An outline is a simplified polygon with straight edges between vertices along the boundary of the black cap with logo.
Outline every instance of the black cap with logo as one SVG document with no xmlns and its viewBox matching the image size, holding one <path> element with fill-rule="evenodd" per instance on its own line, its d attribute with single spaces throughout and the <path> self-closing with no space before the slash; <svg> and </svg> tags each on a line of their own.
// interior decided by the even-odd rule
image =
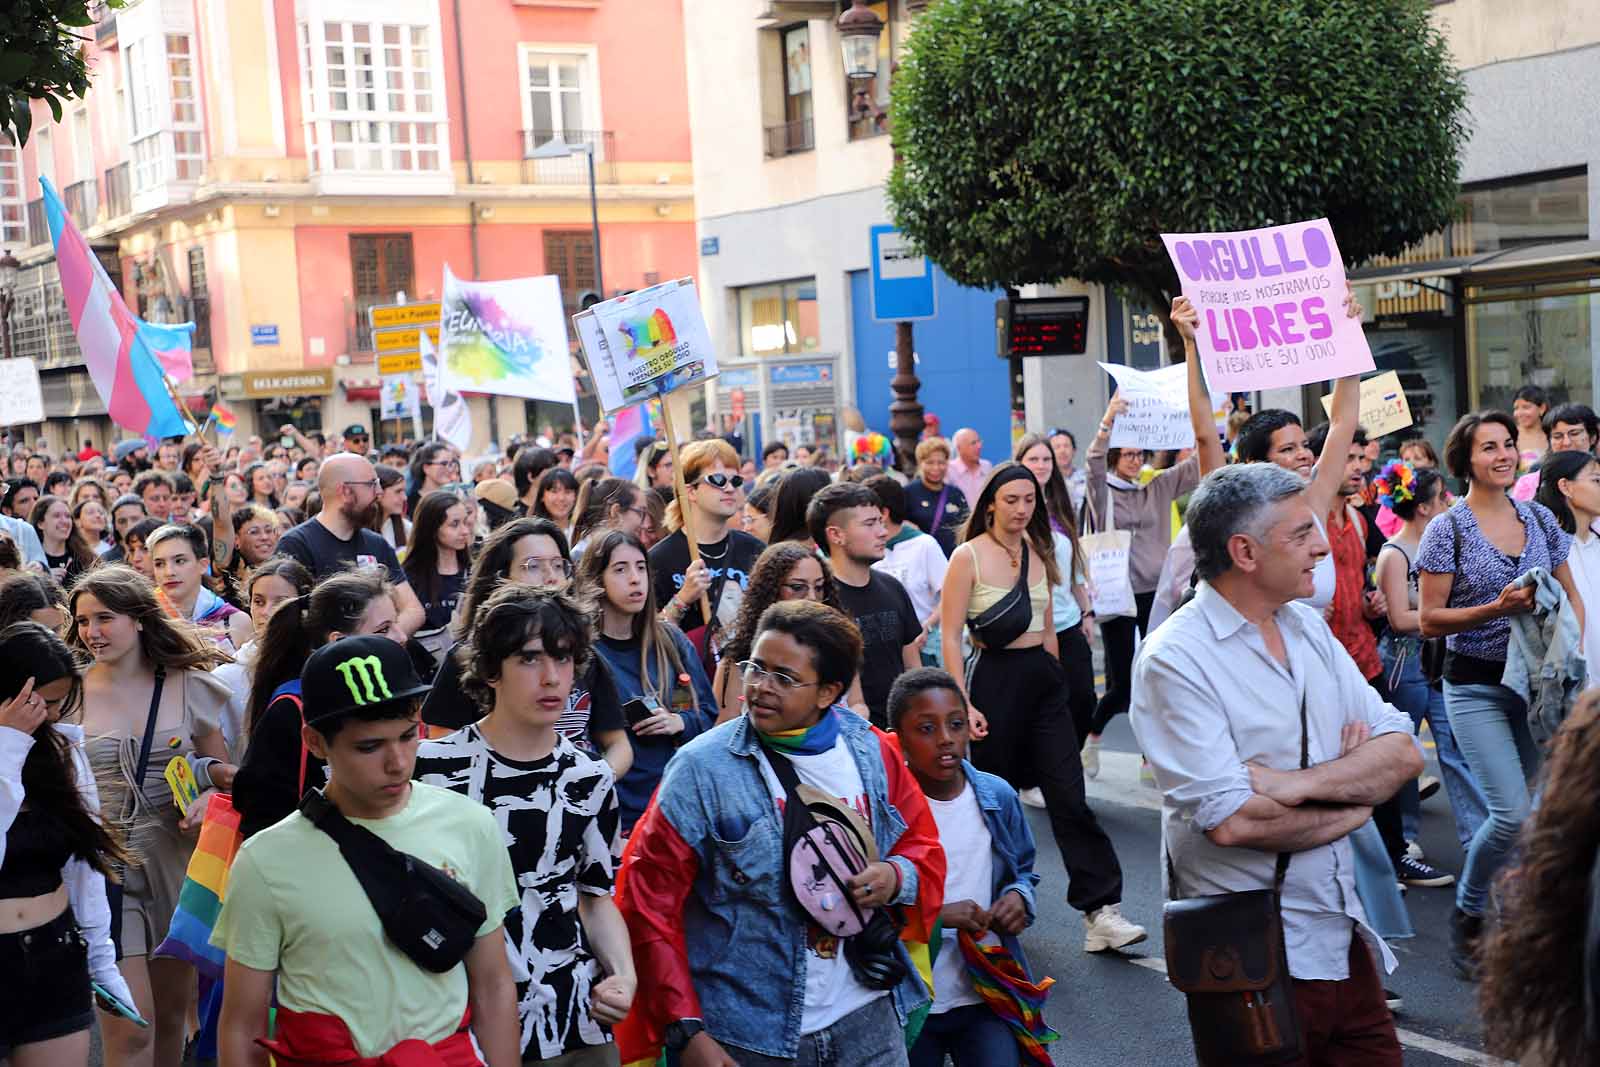
<svg viewBox="0 0 1600 1067">
<path fill-rule="evenodd" d="M 378 707 L 425 694 L 431 686 L 420 679 L 403 645 L 379 635 L 347 636 L 320 648 L 309 657 L 302 671 L 302 695 L 306 723 L 312 725 L 331 719 L 368 712 Z"/>
</svg>

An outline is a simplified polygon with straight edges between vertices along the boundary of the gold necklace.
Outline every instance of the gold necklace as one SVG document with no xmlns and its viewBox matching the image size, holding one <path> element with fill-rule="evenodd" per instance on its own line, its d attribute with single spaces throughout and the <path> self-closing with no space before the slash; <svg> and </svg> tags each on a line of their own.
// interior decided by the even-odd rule
<svg viewBox="0 0 1600 1067">
<path fill-rule="evenodd" d="M 1011 549 L 1002 542 L 990 531 L 986 531 L 994 543 L 1001 547 L 1006 554 L 1010 563 L 1011 567 L 1014 571 L 1020 569 L 1020 552 L 1014 554 Z"/>
</svg>

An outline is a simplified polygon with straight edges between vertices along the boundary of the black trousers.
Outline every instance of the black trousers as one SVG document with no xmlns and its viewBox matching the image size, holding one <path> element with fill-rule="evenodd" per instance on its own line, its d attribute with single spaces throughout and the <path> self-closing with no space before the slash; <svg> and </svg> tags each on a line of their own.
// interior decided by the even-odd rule
<svg viewBox="0 0 1600 1067">
<path fill-rule="evenodd" d="M 1105 650 L 1106 690 L 1098 705 L 1089 731 L 1096 736 L 1102 733 L 1111 719 L 1128 711 L 1131 695 L 1131 669 L 1135 651 L 1136 635 L 1146 632 L 1155 594 L 1153 592 L 1135 594 L 1136 617 L 1125 616 L 1104 620 L 1099 624 Z"/>
<path fill-rule="evenodd" d="M 1097 707 L 1092 651 L 1081 622 L 1057 632 L 1060 660 L 1067 677 L 1070 711 L 1080 750 L 1090 733 Z"/>
<path fill-rule="evenodd" d="M 973 746 L 973 761 L 978 768 L 1001 777 L 1018 789 L 1037 785 L 1045 799 L 1052 830 L 1069 875 L 1068 900 L 1071 907 L 1086 913 L 1121 900 L 1122 873 L 1113 845 L 1087 804 L 1078 740 L 1069 709 L 1067 675 L 1061 663 L 1041 647 L 1015 650 L 979 650 L 968 669 L 968 692 L 972 703 L 988 720 L 989 734 Z"/>
</svg>

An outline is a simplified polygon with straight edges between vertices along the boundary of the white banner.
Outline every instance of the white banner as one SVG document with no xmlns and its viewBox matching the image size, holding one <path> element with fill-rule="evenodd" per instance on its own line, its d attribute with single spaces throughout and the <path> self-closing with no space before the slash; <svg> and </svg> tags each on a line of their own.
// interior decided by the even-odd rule
<svg viewBox="0 0 1600 1067">
<path fill-rule="evenodd" d="M 43 422 L 44 414 L 41 386 L 36 366 L 32 358 L 14 358 L 0 361 L 0 425 L 12 426 Z"/>
<path fill-rule="evenodd" d="M 472 434 L 472 418 L 466 399 L 461 394 L 441 388 L 439 360 L 433 345 L 425 332 L 419 337 L 419 346 L 423 364 L 423 379 L 429 403 L 434 413 L 434 434 L 464 452 L 469 448 Z"/>
<path fill-rule="evenodd" d="M 420 412 L 419 388 L 416 376 L 409 373 L 393 375 L 385 375 L 380 378 L 380 419 L 385 420 L 411 419 Z"/>
<path fill-rule="evenodd" d="M 1101 362 L 1101 366 L 1116 382 L 1129 408 L 1115 419 L 1109 438 L 1109 447 L 1154 450 L 1191 448 L 1195 442 L 1188 406 L 1187 365 L 1178 363 L 1149 372 L 1122 365 Z M 1210 394 L 1213 419 L 1218 410 L 1228 407 L 1228 393 Z"/>
</svg>

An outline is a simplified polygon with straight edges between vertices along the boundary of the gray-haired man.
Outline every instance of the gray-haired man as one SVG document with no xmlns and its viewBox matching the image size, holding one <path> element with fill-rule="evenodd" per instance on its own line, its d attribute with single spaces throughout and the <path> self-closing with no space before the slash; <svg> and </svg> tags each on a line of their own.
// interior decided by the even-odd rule
<svg viewBox="0 0 1600 1067">
<path fill-rule="evenodd" d="M 1392 971 L 1395 958 L 1368 925 L 1353 882 L 1353 858 L 1346 836 L 1370 818 L 1371 809 L 1422 769 L 1407 716 L 1380 700 L 1316 611 L 1295 602 L 1312 592 L 1313 569 L 1329 548 L 1317 530 L 1299 476 L 1271 464 L 1243 464 L 1216 470 L 1196 489 L 1186 513 L 1201 583 L 1194 600 L 1175 613 L 1145 644 L 1133 671 L 1132 725 L 1163 792 L 1164 843 L 1176 882 L 1166 887 L 1173 898 L 1261 889 L 1273 885 L 1276 852 L 1293 853 L 1282 889 L 1283 927 L 1297 1010 L 1306 1038 L 1307 1064 L 1399 1067 L 1401 1052 L 1371 953 Z M 1302 704 L 1304 708 L 1309 767 L 1300 771 Z"/>
</svg>

